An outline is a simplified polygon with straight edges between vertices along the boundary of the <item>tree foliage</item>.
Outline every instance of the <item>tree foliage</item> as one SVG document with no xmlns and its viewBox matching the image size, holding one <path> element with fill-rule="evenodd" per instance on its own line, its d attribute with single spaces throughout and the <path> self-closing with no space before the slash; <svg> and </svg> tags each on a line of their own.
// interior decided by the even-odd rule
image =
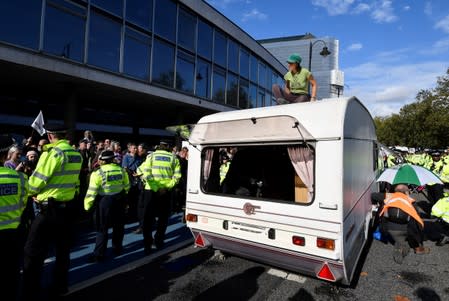
<svg viewBox="0 0 449 301">
<path fill-rule="evenodd" d="M 374 119 L 378 140 L 385 145 L 403 145 L 411 147 L 438 148 L 446 148 L 449 144 L 449 68 L 444 76 L 438 77 L 436 87 L 432 89 L 424 90 L 419 91 L 414 102 L 403 106 L 400 110 L 398 114 L 394 114 L 384 117 L 375 117 Z"/>
</svg>

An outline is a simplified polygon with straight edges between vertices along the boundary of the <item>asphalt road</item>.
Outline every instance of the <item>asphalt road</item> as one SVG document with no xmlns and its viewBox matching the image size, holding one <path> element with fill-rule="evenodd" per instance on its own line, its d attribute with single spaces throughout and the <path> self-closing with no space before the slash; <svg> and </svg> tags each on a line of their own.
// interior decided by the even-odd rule
<svg viewBox="0 0 449 301">
<path fill-rule="evenodd" d="M 438 248 L 432 241 L 426 241 L 424 245 L 431 248 L 430 254 L 416 255 L 412 250 L 401 265 L 393 261 L 393 246 L 373 239 L 367 246 L 358 267 L 357 278 L 353 286 L 347 287 L 336 285 L 316 279 L 277 269 L 273 267 L 234 256 L 217 256 L 212 249 L 199 249 L 191 246 L 154 258 L 121 273 L 70 294 L 63 301 L 82 300 L 134 301 L 147 300 L 289 300 L 317 300 L 344 301 L 348 300 L 373 301 L 385 300 L 404 301 L 412 300 L 441 301 L 449 300 L 449 244 Z"/>
<path fill-rule="evenodd" d="M 215 255 L 213 250 L 188 247 L 159 258 L 134 270 L 119 274 L 87 288 L 69 295 L 64 300 L 215 300 L 358 300 L 449 300 L 449 245 L 437 247 L 431 242 L 424 243 L 431 248 L 431 254 L 424 255 L 409 254 L 401 265 L 395 263 L 392 258 L 392 246 L 374 240 L 367 250 L 366 258 L 359 267 L 359 278 L 354 288 L 337 286 L 320 280 L 276 269 L 269 266 L 233 256 L 229 256 L 223 259 Z M 394 299 L 398 297 L 404 297 L 409 299 Z"/>
</svg>

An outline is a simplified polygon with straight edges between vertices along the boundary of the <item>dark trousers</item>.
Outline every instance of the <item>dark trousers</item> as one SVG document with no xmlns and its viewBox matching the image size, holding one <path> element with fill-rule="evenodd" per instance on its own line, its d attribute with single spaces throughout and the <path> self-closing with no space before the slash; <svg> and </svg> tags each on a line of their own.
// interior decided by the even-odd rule
<svg viewBox="0 0 449 301">
<path fill-rule="evenodd" d="M 94 251 L 94 255 L 98 257 L 104 257 L 106 252 L 108 239 L 108 231 L 109 227 L 113 227 L 112 240 L 112 246 L 115 251 L 121 252 L 124 235 L 124 223 L 125 215 L 124 200 L 120 193 L 120 195 L 106 196 L 101 197 L 96 206 L 94 214 L 94 222 L 97 234 L 96 235 L 96 243 Z"/>
<path fill-rule="evenodd" d="M 400 224 L 390 221 L 386 218 L 382 217 L 380 221 L 380 226 L 381 232 L 387 234 L 392 238 L 393 238 L 395 247 L 400 247 L 404 245 L 406 240 L 411 248 L 415 248 L 420 246 L 423 242 L 424 237 L 423 230 L 421 226 L 415 219 L 411 218 L 408 222 L 404 224 Z"/>
<path fill-rule="evenodd" d="M 7 229 L 3 230 L 0 230 L 0 264 L 2 276 L 2 281 L 0 281 L 0 290 L 2 300 L 9 300 L 14 301 L 17 297 L 17 286 L 19 277 L 21 250 L 21 231 L 18 229 Z"/>
<path fill-rule="evenodd" d="M 154 238 L 156 247 L 162 247 L 164 242 L 165 234 L 168 223 L 170 213 L 171 193 L 170 191 L 160 192 L 162 191 L 154 192 L 149 190 L 145 190 L 144 195 L 144 208 L 143 231 L 145 251 L 149 251 L 153 242 L 152 232 L 156 217 L 158 218 L 156 229 L 156 233 Z"/>
<path fill-rule="evenodd" d="M 126 215 L 127 222 L 134 222 L 139 219 L 138 214 L 139 206 L 140 190 L 138 185 L 132 185 L 128 193 L 126 200 L 127 208 L 128 206 L 127 213 L 127 217 Z"/>
<path fill-rule="evenodd" d="M 146 190 L 142 187 L 140 187 L 139 192 L 137 204 L 137 216 L 140 228 L 143 228 L 143 224 L 145 212 L 145 192 Z"/>
<path fill-rule="evenodd" d="M 448 236 L 449 238 L 449 223 L 447 223 L 441 220 L 436 220 L 438 221 L 428 221 L 425 223 L 425 227 L 424 231 L 427 239 L 435 241 L 437 241 L 444 237 L 444 236 Z"/>
<path fill-rule="evenodd" d="M 58 208 L 54 205 L 50 205 L 44 210 L 34 219 L 24 249 L 24 271 L 23 275 L 24 283 L 24 294 L 25 300 L 35 300 L 39 293 L 41 282 L 41 275 L 44 261 L 48 253 L 49 246 L 54 243 L 56 259 L 53 278 L 53 289 L 56 291 L 62 291 L 67 288 L 68 280 L 68 271 L 70 263 L 71 224 L 71 207 L 68 202 L 66 208 Z"/>
</svg>

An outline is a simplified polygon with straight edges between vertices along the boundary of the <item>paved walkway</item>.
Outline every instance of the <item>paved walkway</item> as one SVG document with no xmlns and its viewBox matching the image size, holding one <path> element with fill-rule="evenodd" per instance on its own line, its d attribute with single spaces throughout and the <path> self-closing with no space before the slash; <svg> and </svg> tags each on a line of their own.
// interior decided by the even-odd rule
<svg viewBox="0 0 449 301">
<path fill-rule="evenodd" d="M 133 232 L 138 227 L 138 223 L 129 224 L 125 226 L 125 235 L 123 245 L 123 254 L 116 257 L 113 256 L 112 251 L 111 240 L 108 241 L 108 247 L 106 260 L 100 263 L 88 263 L 87 260 L 94 248 L 95 242 L 95 232 L 90 228 L 79 233 L 71 252 L 71 264 L 69 272 L 69 292 L 79 290 L 103 280 L 113 275 L 124 272 L 149 262 L 155 258 L 161 256 L 192 243 L 193 241 L 191 233 L 181 221 L 183 214 L 175 214 L 170 219 L 166 234 L 165 245 L 163 249 L 156 251 L 149 256 L 145 256 L 143 245 L 143 238 L 142 234 L 134 234 Z M 44 282 L 49 282 L 55 259 L 54 257 L 47 258 L 44 270 Z"/>
</svg>

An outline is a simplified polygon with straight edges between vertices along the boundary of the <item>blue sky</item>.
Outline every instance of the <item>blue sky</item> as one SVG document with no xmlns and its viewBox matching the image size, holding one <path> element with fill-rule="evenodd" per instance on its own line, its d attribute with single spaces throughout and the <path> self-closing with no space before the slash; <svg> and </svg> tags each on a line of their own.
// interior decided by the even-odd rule
<svg viewBox="0 0 449 301">
<path fill-rule="evenodd" d="M 373 115 L 382 116 L 398 112 L 402 105 L 413 102 L 418 91 L 434 87 L 438 76 L 444 75 L 449 65 L 449 0 L 424 1 L 420 0 L 307 0 L 206 0 L 214 7 L 256 39 L 304 34 L 309 32 L 318 37 L 333 37 L 339 40 L 340 44 L 339 68 L 345 72 L 345 96 L 354 95 L 360 98 L 368 107 Z"/>
</svg>

